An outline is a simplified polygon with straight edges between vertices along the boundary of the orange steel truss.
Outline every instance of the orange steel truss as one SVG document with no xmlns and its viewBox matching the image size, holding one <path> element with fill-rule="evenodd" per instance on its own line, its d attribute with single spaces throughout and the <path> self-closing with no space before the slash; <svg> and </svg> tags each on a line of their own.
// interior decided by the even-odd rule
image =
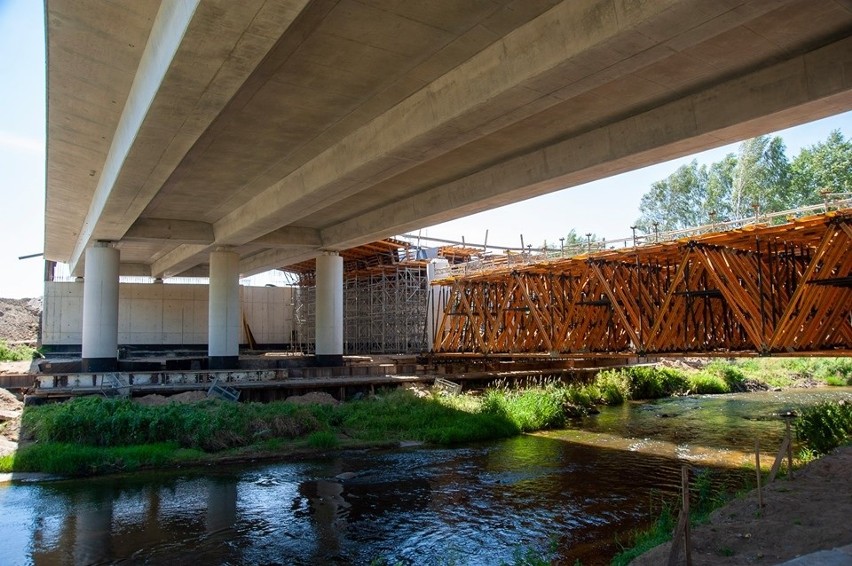
<svg viewBox="0 0 852 566">
<path fill-rule="evenodd" d="M 794 220 L 777 226 L 755 225 L 732 231 L 707 234 L 684 240 L 602 252 L 433 282 L 445 287 L 443 315 L 434 342 L 434 352 L 469 352 L 482 354 L 555 353 L 566 355 L 619 354 L 662 355 L 755 352 L 762 354 L 818 354 L 849 355 L 852 347 L 852 209 Z"/>
</svg>

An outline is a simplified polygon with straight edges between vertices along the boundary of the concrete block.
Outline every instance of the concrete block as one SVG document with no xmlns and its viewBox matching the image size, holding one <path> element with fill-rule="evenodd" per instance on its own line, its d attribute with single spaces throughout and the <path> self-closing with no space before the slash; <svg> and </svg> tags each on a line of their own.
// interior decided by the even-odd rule
<svg viewBox="0 0 852 566">
<path fill-rule="evenodd" d="M 145 373 L 135 373 L 131 374 L 132 378 L 132 383 L 135 385 L 147 385 L 152 383 L 152 375 Z"/>
</svg>

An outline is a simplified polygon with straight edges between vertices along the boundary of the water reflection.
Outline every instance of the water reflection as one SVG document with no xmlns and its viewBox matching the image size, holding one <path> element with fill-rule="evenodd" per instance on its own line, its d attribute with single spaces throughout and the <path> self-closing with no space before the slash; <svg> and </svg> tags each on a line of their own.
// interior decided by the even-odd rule
<svg viewBox="0 0 852 566">
<path fill-rule="evenodd" d="M 681 461 L 716 467 L 717 482 L 737 483 L 744 475 L 736 466 L 748 454 L 756 436 L 768 446 L 779 440 L 784 427 L 773 415 L 791 404 L 790 396 L 774 395 L 675 399 L 644 405 L 627 405 L 604 411 L 574 429 L 450 449 L 421 448 L 381 452 L 348 452 L 325 460 L 251 467 L 164 472 L 31 485 L 0 486 L 0 530 L 22 533 L 0 546 L 0 564 L 183 563 L 252 564 L 366 564 L 377 558 L 405 564 L 470 564 L 512 562 L 512 551 L 520 545 L 544 548 L 553 537 L 566 564 L 579 557 L 586 565 L 607 563 L 616 536 L 647 521 L 650 504 L 677 491 Z M 806 398 L 813 403 L 823 394 L 810 392 Z M 852 396 L 849 390 L 835 390 L 831 394 Z"/>
</svg>

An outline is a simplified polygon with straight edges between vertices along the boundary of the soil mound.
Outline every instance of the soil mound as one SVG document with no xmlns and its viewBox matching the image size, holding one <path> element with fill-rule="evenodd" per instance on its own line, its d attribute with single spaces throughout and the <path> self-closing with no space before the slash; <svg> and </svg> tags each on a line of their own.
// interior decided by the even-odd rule
<svg viewBox="0 0 852 566">
<path fill-rule="evenodd" d="M 0 340 L 10 343 L 19 342 L 33 342 L 38 341 L 42 308 L 42 298 L 8 299 L 0 298 Z"/>
<path fill-rule="evenodd" d="M 20 432 L 20 419 L 23 407 L 23 403 L 19 400 L 10 392 L 4 389 L 0 388 L 0 455 L 14 453 L 17 448 L 17 444 Z"/>
<path fill-rule="evenodd" d="M 308 404 L 331 405 L 336 405 L 340 403 L 328 393 L 316 392 L 311 392 L 298 396 L 291 396 L 286 398 L 284 401 L 296 404 Z"/>
<path fill-rule="evenodd" d="M 141 405 L 152 406 L 165 405 L 170 403 L 187 404 L 195 403 L 209 399 L 204 391 L 188 391 L 170 396 L 165 396 L 157 394 L 151 394 L 141 397 L 135 399 L 135 402 Z"/>
</svg>

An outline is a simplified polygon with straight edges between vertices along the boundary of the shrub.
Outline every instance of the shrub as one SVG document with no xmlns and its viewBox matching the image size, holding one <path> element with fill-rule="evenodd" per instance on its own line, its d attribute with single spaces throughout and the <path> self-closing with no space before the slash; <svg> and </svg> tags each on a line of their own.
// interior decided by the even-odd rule
<svg viewBox="0 0 852 566">
<path fill-rule="evenodd" d="M 830 385 L 852 385 L 852 358 L 826 358 L 821 360 L 814 373 L 814 378 L 825 380 Z"/>
<path fill-rule="evenodd" d="M 26 345 L 16 345 L 10 346 L 4 341 L 0 339 L 0 361 L 21 361 L 30 360 L 39 355 L 38 350 L 37 350 Z"/>
<path fill-rule="evenodd" d="M 609 405 L 617 405 L 623 403 L 625 399 L 629 398 L 630 392 L 629 380 L 624 372 L 615 370 L 607 370 L 602 372 L 598 373 L 594 381 L 600 393 L 600 397 L 603 402 Z"/>
<path fill-rule="evenodd" d="M 708 372 L 702 372 L 689 376 L 688 380 L 689 384 L 689 389 L 692 393 L 703 394 L 720 394 L 730 392 L 730 388 L 723 378 Z"/>
<path fill-rule="evenodd" d="M 842 402 L 825 402 L 803 409 L 801 414 L 795 420 L 796 436 L 805 443 L 808 448 L 817 453 L 824 454 L 849 441 L 852 431 L 852 403 Z"/>
<path fill-rule="evenodd" d="M 624 370 L 629 380 L 630 394 L 631 399 L 655 399 L 669 396 L 673 394 L 684 392 L 687 388 L 688 382 L 685 374 L 672 368 L 661 368 L 646 366 L 634 366 Z"/>
</svg>

